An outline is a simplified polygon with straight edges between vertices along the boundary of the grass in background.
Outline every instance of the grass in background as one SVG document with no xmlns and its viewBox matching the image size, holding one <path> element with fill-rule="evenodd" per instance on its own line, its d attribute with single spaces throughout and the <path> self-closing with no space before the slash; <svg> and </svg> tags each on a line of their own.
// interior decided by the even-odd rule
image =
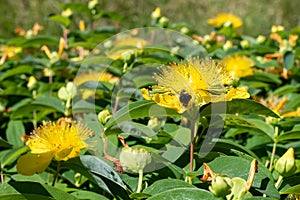
<svg viewBox="0 0 300 200">
<path fill-rule="evenodd" d="M 296 0 L 259 0 L 243 1 L 213 0 L 209 1 L 199 0 L 134 0 L 130 1 L 120 0 L 108 1 L 110 0 L 101 0 L 99 7 L 105 10 L 115 11 L 125 19 L 121 24 L 123 28 L 128 29 L 144 26 L 150 22 L 150 13 L 157 7 L 161 7 L 163 15 L 168 17 L 171 22 L 186 22 L 190 24 L 192 28 L 201 34 L 209 33 L 212 29 L 207 23 L 207 19 L 214 17 L 217 13 L 224 12 L 228 12 L 236 15 L 242 18 L 244 23 L 242 31 L 245 34 L 255 36 L 259 34 L 264 34 L 268 33 L 272 25 L 282 25 L 289 29 L 300 25 L 300 17 L 297 10 L 300 6 L 300 1 Z M 47 21 L 46 17 L 51 13 L 60 13 L 62 10 L 60 6 L 63 3 L 72 2 L 69 0 L 43 1 L 35 0 L 22 0 L 16 1 L 2 0 L 2 16 L 0 20 L 1 25 L 0 30 L 0 37 L 11 37 L 15 27 L 19 26 L 25 29 L 31 28 L 34 22 L 38 22 L 45 27 L 44 31 L 56 35 L 60 34 L 61 30 L 56 23 Z M 104 24 L 111 23 L 102 19 L 96 22 L 96 26 L 100 26 Z M 87 2 L 83 0 L 71 1 L 74 2 Z"/>
</svg>

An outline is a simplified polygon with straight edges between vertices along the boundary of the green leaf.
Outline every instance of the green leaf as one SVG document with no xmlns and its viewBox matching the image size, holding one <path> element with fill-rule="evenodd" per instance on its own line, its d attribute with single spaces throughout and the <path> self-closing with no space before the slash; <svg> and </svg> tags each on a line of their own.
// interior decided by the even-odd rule
<svg viewBox="0 0 300 200">
<path fill-rule="evenodd" d="M 7 71 L 5 71 L 5 73 L 1 76 L 0 77 L 0 81 L 4 81 L 3 80 L 12 76 L 14 76 L 22 74 L 32 74 L 34 67 L 29 65 L 19 65 L 21 66 L 14 67 L 14 68 Z"/>
<path fill-rule="evenodd" d="M 292 69 L 292 68 L 294 64 L 295 56 L 294 52 L 290 51 L 289 51 L 285 53 L 284 56 L 283 64 L 285 68 L 289 70 Z"/>
<path fill-rule="evenodd" d="M 159 116 L 179 116 L 179 114 L 173 110 L 172 109 L 164 108 L 158 105 L 153 101 L 149 100 L 141 100 L 143 101 L 139 101 L 131 103 L 117 111 L 112 117 L 106 124 L 105 127 L 108 128 L 118 123 L 124 122 L 125 121 L 129 121 L 133 119 L 144 118 L 142 117 Z"/>
<path fill-rule="evenodd" d="M 34 200 L 52 200 L 53 198 L 40 195 L 32 194 L 11 194 L 7 195 L 0 195 L 0 200 L 29 200 L 27 199 Z"/>
<path fill-rule="evenodd" d="M 153 197 L 148 198 L 148 200 L 171 200 L 169 199 L 176 200 L 196 200 L 200 198 L 204 200 L 215 200 L 220 199 L 215 197 L 214 198 L 213 194 L 206 190 L 195 188 L 179 188 L 181 189 L 174 188 L 152 196 Z"/>
<path fill-rule="evenodd" d="M 49 17 L 48 16 L 48 20 L 58 22 L 62 24 L 63 26 L 68 27 L 70 24 L 70 19 L 66 17 L 59 15 L 53 15 Z"/>
<path fill-rule="evenodd" d="M 245 118 L 245 117 L 228 114 L 223 116 L 225 119 L 225 124 L 226 126 L 235 128 L 239 129 L 241 128 L 248 132 L 253 133 L 259 133 L 263 134 L 267 136 L 272 140 L 274 140 L 274 134 L 275 132 L 273 126 L 269 124 L 262 120 L 257 119 Z"/>
<path fill-rule="evenodd" d="M 65 111 L 65 107 L 63 106 L 63 102 L 59 99 L 55 97 L 49 96 L 40 96 L 36 98 L 31 104 L 35 106 L 36 105 L 40 105 L 52 108 L 62 113 L 66 112 Z"/>
<path fill-rule="evenodd" d="M 40 198 L 28 198 L 31 199 L 50 199 L 48 198 L 54 199 L 75 200 L 77 199 L 73 196 L 67 193 L 56 188 L 50 186 L 46 184 L 44 184 L 33 182 L 10 182 L 8 183 L 0 184 L 0 199 L 1 199 L 7 195 L 20 195 L 20 194 L 25 196 L 30 195 L 39 195 Z"/>
<path fill-rule="evenodd" d="M 11 148 L 12 146 L 12 145 L 8 143 L 8 142 L 4 140 L 0 137 L 0 148 Z"/>
<path fill-rule="evenodd" d="M 280 191 L 281 194 L 300 194 L 300 184 L 293 186 L 284 191 Z"/>
<path fill-rule="evenodd" d="M 222 174 L 226 174 L 232 178 L 234 177 L 238 177 L 242 178 L 246 180 L 248 179 L 248 175 L 249 173 L 251 160 L 244 158 L 240 157 L 228 156 L 221 156 L 223 157 L 218 157 L 212 161 L 206 164 L 216 173 Z M 277 190 L 274 185 L 274 181 L 270 173 L 267 169 L 263 164 L 259 162 L 258 165 L 258 171 L 255 175 L 255 177 L 254 181 L 252 185 L 252 189 L 257 191 L 258 192 L 265 194 L 271 197 L 277 198 L 281 197 L 280 196 Z M 199 170 L 199 171 L 203 171 L 203 165 Z"/>
<path fill-rule="evenodd" d="M 274 139 L 278 142 L 281 142 L 289 140 L 299 140 L 300 138 L 300 131 L 289 131 L 287 132 L 283 132 L 285 133 L 281 134 Z"/>
<path fill-rule="evenodd" d="M 51 36 L 46 35 L 44 36 L 36 36 L 32 38 L 28 39 L 21 44 L 21 47 L 26 48 L 31 47 L 38 48 L 43 45 L 52 46 L 57 46 L 58 48 L 58 38 Z"/>
<path fill-rule="evenodd" d="M 126 190 L 126 187 L 119 176 L 118 175 L 113 168 L 112 168 L 103 161 L 97 157 L 88 155 L 84 156 L 82 156 L 72 159 L 71 159 L 66 162 L 62 163 L 62 167 L 64 168 L 71 169 L 75 171 L 80 173 L 86 177 L 91 181 L 107 192 L 113 196 L 123 199 L 129 199 L 129 197 Z"/>
<path fill-rule="evenodd" d="M 77 198 L 80 199 L 98 200 L 107 200 L 109 199 L 104 196 L 90 191 L 78 190 L 72 193 L 71 194 Z"/>
<path fill-rule="evenodd" d="M 259 81 L 271 84 L 276 84 L 274 85 L 281 84 L 282 82 L 276 75 L 269 73 L 265 72 L 261 72 L 255 71 L 253 75 L 251 76 L 244 77 L 243 80 L 254 81 Z"/>
<path fill-rule="evenodd" d="M 212 115 L 217 114 L 240 114 L 238 115 L 247 114 L 252 114 L 270 116 L 278 118 L 279 116 L 273 112 L 273 111 L 261 104 L 255 101 L 246 99 L 233 99 L 232 101 L 222 102 L 212 103 L 202 107 L 200 112 L 200 116 Z"/>
<path fill-rule="evenodd" d="M 23 141 L 21 139 L 22 135 L 26 133 L 25 130 L 25 128 L 22 121 L 20 120 L 10 120 L 8 124 L 8 126 L 6 132 L 6 137 L 9 143 L 13 145 L 15 147 L 19 147 L 24 145 Z"/>
<path fill-rule="evenodd" d="M 9 165 L 15 161 L 18 157 L 28 151 L 28 147 L 26 146 L 22 146 L 24 147 L 21 147 L 4 151 L 3 150 L 0 154 L 0 158 L 1 168 L 3 168 L 8 165 Z"/>
<path fill-rule="evenodd" d="M 152 195 L 158 194 L 163 192 L 169 190 L 176 188 L 176 189 L 185 188 L 196 188 L 195 186 L 188 183 L 184 181 L 176 179 L 163 179 L 155 182 L 151 185 L 145 189 L 144 188 L 143 193 L 146 193 Z"/>
<path fill-rule="evenodd" d="M 129 122 L 127 121 L 119 123 L 117 125 L 112 127 L 112 129 L 104 131 L 106 136 L 113 134 L 128 133 L 132 136 L 139 137 L 147 137 L 152 138 L 156 136 L 156 134 L 152 129 L 145 125 L 129 121 Z"/>
</svg>

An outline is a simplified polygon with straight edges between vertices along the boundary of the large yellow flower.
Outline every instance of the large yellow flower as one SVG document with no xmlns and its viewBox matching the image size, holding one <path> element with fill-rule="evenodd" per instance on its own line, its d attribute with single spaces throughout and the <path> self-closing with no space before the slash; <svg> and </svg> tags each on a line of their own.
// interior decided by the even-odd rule
<svg viewBox="0 0 300 200">
<path fill-rule="evenodd" d="M 252 68 L 255 64 L 251 59 L 245 56 L 233 55 L 232 55 L 222 59 L 221 62 L 225 67 L 228 72 L 234 77 L 232 78 L 238 78 L 248 76 L 253 74 L 253 70 Z"/>
<path fill-rule="evenodd" d="M 26 144 L 32 152 L 22 156 L 18 159 L 17 164 L 17 169 L 18 173 L 25 175 L 32 175 L 36 173 L 42 173 L 48 166 L 53 158 L 58 161 L 65 161 L 72 158 L 76 157 L 80 155 L 80 150 L 88 147 L 88 144 L 84 141 L 93 133 L 90 129 L 85 126 L 75 123 L 75 122 L 65 118 L 62 118 L 55 123 L 53 122 L 47 122 L 33 131 L 26 142 Z"/>
<path fill-rule="evenodd" d="M 207 23 L 217 28 L 219 28 L 223 26 L 225 24 L 231 24 L 234 29 L 240 28 L 243 24 L 242 20 L 238 17 L 229 13 L 220 13 L 214 18 L 208 19 Z"/>
<path fill-rule="evenodd" d="M 199 60 L 201 59 L 197 58 L 187 61 L 189 62 L 174 63 L 169 66 L 162 68 L 161 74 L 155 74 L 154 78 L 158 81 L 158 85 L 153 87 L 151 90 L 142 89 L 142 93 L 145 99 L 152 99 L 158 104 L 162 106 L 176 110 L 178 113 L 182 113 L 193 106 L 201 106 L 207 103 L 230 100 L 234 98 L 249 98 L 249 93 L 243 88 L 234 88 L 230 86 L 224 86 L 232 81 L 232 77 L 226 71 L 221 64 L 216 64 L 213 60 L 209 59 Z"/>
</svg>

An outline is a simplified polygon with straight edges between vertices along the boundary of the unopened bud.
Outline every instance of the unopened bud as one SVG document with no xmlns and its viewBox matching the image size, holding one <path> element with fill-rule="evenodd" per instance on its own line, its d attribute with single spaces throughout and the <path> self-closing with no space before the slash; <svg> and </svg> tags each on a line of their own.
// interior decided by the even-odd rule
<svg viewBox="0 0 300 200">
<path fill-rule="evenodd" d="M 128 172 L 139 173 L 139 171 L 144 169 L 148 163 L 149 164 L 151 161 L 151 157 L 150 153 L 143 148 L 138 149 L 134 149 L 130 147 L 124 147 L 121 151 L 120 156 L 120 160 L 123 170 Z"/>
<path fill-rule="evenodd" d="M 209 190 L 217 197 L 224 197 L 229 194 L 231 193 L 231 189 L 233 185 L 233 184 L 230 177 L 223 175 L 216 175 L 213 179 L 211 183 L 211 186 L 209 186 Z"/>
<path fill-rule="evenodd" d="M 35 77 L 34 76 L 30 76 L 27 84 L 28 89 L 32 89 L 35 88 L 36 84 L 37 86 L 37 81 Z"/>
<path fill-rule="evenodd" d="M 161 17 L 161 10 L 158 6 L 151 14 L 151 18 L 154 19 L 159 19 L 157 18 Z"/>
<path fill-rule="evenodd" d="M 284 177 L 290 176 L 291 175 L 296 171 L 297 167 L 296 168 L 296 163 L 294 155 L 294 150 L 293 148 L 289 148 L 286 153 L 275 162 L 275 170 L 279 172 L 279 174 L 283 176 Z"/>
<path fill-rule="evenodd" d="M 98 119 L 101 124 L 105 124 L 111 117 L 111 113 L 107 110 L 105 110 L 101 111 L 98 115 Z"/>
<path fill-rule="evenodd" d="M 159 24 L 163 27 L 164 27 L 164 28 L 168 26 L 169 20 L 169 19 L 165 17 L 161 17 L 159 20 Z"/>
</svg>

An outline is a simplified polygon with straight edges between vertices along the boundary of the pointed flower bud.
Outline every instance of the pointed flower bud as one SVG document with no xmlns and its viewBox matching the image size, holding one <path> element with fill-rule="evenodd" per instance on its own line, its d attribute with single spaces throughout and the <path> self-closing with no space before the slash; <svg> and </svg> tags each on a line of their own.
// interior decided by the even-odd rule
<svg viewBox="0 0 300 200">
<path fill-rule="evenodd" d="M 275 170 L 279 172 L 279 174 L 285 177 L 292 175 L 296 170 L 296 163 L 294 154 L 294 150 L 293 148 L 289 148 L 286 153 L 275 162 Z"/>
</svg>

